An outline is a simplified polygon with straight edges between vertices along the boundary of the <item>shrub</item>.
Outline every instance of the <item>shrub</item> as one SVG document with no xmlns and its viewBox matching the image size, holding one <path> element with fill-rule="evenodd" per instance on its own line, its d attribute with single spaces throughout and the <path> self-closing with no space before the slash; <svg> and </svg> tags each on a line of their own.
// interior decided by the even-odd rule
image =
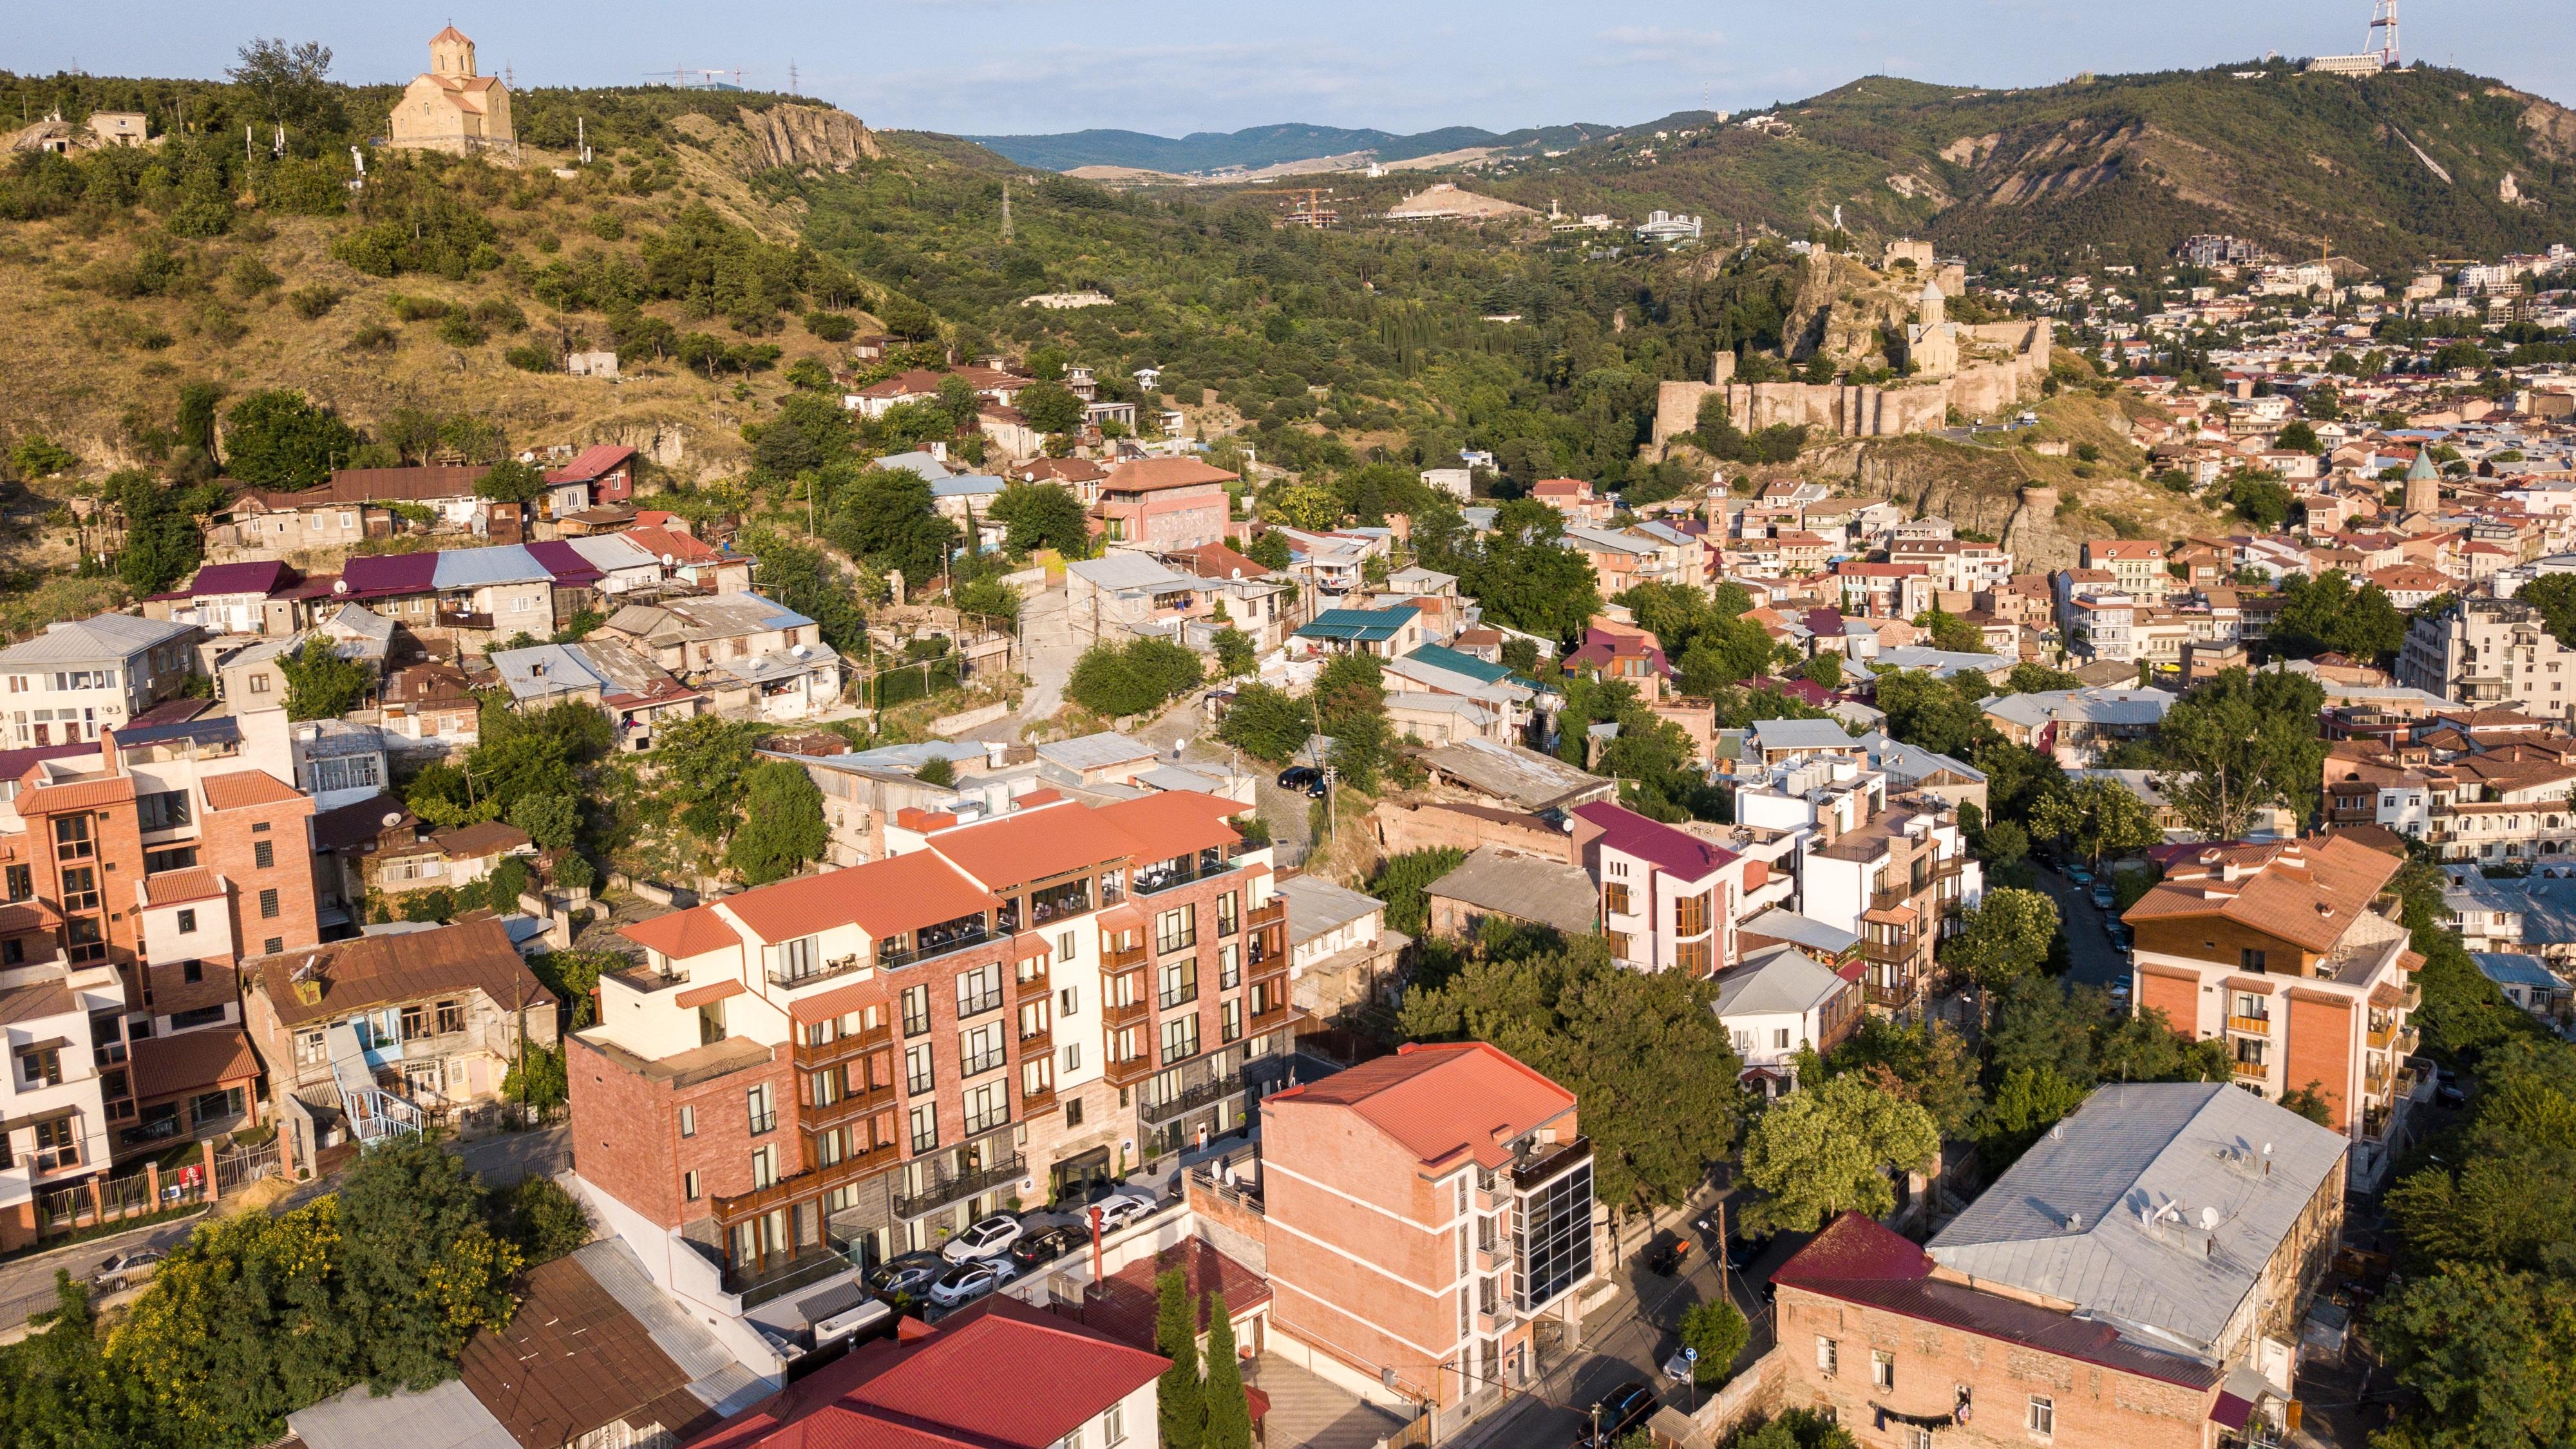
<svg viewBox="0 0 2576 1449">
<path fill-rule="evenodd" d="M 316 320 L 330 312 L 346 295 L 338 289 L 318 284 L 297 289 L 287 294 L 288 305 L 304 320 Z"/>
<path fill-rule="evenodd" d="M 513 332 L 524 331 L 528 325 L 524 313 L 518 305 L 506 298 L 492 297 L 477 301 L 471 310 L 471 317 L 477 323 Z"/>
<path fill-rule="evenodd" d="M 1065 692 L 1077 703 L 1101 716 L 1115 717 L 1144 714 L 1205 681 L 1205 667 L 1199 655 L 1181 645 L 1153 639 L 1137 639 L 1123 647 L 1105 644 L 1096 645 L 1078 659 Z"/>
<path fill-rule="evenodd" d="M 79 464 L 78 455 L 40 435 L 31 433 L 20 439 L 12 451 L 12 463 L 21 475 L 30 478 L 43 478 L 68 471 Z"/>
<path fill-rule="evenodd" d="M 366 351 L 392 351 L 398 343 L 398 334 L 391 328 L 379 322 L 363 324 L 351 335 L 350 346 L 355 349 Z"/>
<path fill-rule="evenodd" d="M 856 327 L 854 320 L 846 315 L 818 310 L 806 313 L 803 322 L 808 332 L 822 341 L 837 343 L 846 341 L 855 335 Z"/>
<path fill-rule="evenodd" d="M 503 352 L 503 359 L 512 366 L 533 373 L 543 373 L 553 371 L 555 359 L 547 348 L 531 343 L 514 345 Z"/>
<path fill-rule="evenodd" d="M 202 309 L 197 320 L 197 330 L 218 346 L 229 346 L 246 336 L 249 328 L 235 313 L 218 302 L 209 300 Z"/>
<path fill-rule="evenodd" d="M 254 297 L 281 285 L 283 279 L 254 255 L 246 252 L 236 257 L 227 271 L 227 279 L 242 298 Z"/>
<path fill-rule="evenodd" d="M 441 340 L 452 346 L 465 347 L 478 345 L 488 339 L 488 329 L 464 311 L 451 311 L 440 321 L 437 332 Z"/>
<path fill-rule="evenodd" d="M 622 239 L 627 233 L 622 219 L 616 213 L 603 211 L 592 216 L 588 224 L 591 232 L 602 240 L 615 241 Z"/>
<path fill-rule="evenodd" d="M 533 1174 L 494 1194 L 490 1201 L 496 1235 L 516 1245 L 529 1265 L 557 1259 L 587 1244 L 594 1233 L 593 1221 L 585 1204 L 551 1178 Z M 541 1072 L 532 1060 L 527 1076 L 534 1080 Z M 537 1047 L 530 1054 L 554 1055 Z"/>
<path fill-rule="evenodd" d="M 392 312 L 400 321 L 409 322 L 440 319 L 448 315 L 452 309 L 449 303 L 439 299 L 395 294 L 388 298 Z"/>
</svg>

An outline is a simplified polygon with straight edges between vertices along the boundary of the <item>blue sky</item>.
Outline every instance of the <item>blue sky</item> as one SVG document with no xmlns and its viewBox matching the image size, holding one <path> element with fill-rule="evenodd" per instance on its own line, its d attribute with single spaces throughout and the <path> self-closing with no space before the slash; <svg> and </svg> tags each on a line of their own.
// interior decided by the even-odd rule
<svg viewBox="0 0 2576 1449">
<path fill-rule="evenodd" d="M 785 89 L 792 60 L 804 91 L 837 102 L 875 125 L 979 134 L 1121 127 L 1169 134 L 1292 121 L 1409 131 L 1461 123 L 1503 130 L 1536 123 L 1636 121 L 1703 104 L 1733 109 L 1804 97 L 1870 72 L 1989 87 L 2049 83 L 2076 74 L 2198 66 L 2278 50 L 2289 56 L 2360 49 L 2370 0 L 1884 0 L 1575 4 L 1554 0 L 1303 0 L 1294 4 L 1167 5 L 1108 0 L 846 0 L 808 4 L 446 0 L 437 8 L 279 0 L 50 4 L 28 0 L 0 14 L 0 65 L 25 73 L 218 74 L 242 38 L 266 33 L 330 44 L 343 80 L 401 80 L 425 67 L 425 39 L 450 19 L 477 40 L 485 71 L 511 68 L 520 84 L 621 85 L 679 66 L 741 69 L 749 86 Z M 2568 0 L 2405 0 L 2407 54 L 2492 75 L 2564 102 L 2576 102 L 2576 26 Z"/>
</svg>

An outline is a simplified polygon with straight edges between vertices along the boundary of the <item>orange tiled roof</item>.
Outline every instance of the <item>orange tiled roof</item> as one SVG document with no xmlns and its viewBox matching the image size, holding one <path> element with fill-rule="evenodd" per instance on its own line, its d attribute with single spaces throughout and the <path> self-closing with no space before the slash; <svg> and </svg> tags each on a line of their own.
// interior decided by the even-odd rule
<svg viewBox="0 0 2576 1449">
<path fill-rule="evenodd" d="M 197 868 L 146 877 L 145 884 L 146 906 L 159 907 L 217 897 L 223 894 L 222 879 L 211 869 Z"/>
<path fill-rule="evenodd" d="M 946 861 L 929 852 L 913 852 L 846 869 L 780 882 L 725 899 L 723 907 L 766 942 L 774 943 L 815 934 L 840 925 L 855 924 L 876 940 L 997 907 L 1001 902 Z"/>
<path fill-rule="evenodd" d="M 685 959 L 741 944 L 740 937 L 708 906 L 701 906 L 656 917 L 620 928 L 618 934 L 668 958 Z"/>
<path fill-rule="evenodd" d="M 2161 883 L 2124 913 L 2129 920 L 2217 914 L 2315 951 L 2330 951 L 2402 864 L 2355 841 L 2338 837 L 2249 845 L 2212 846 L 2174 864 Z M 2236 880 L 2226 879 L 2230 865 L 2236 869 Z"/>
<path fill-rule="evenodd" d="M 281 803 L 306 798 L 292 787 L 261 770 L 244 770 L 211 777 L 201 781 L 207 805 L 218 811 Z"/>
</svg>

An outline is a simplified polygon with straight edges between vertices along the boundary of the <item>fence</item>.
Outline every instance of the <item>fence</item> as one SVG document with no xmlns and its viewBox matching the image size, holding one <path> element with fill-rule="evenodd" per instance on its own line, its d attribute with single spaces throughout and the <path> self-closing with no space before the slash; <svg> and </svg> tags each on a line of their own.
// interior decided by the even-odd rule
<svg viewBox="0 0 2576 1449">
<path fill-rule="evenodd" d="M 215 1157 L 218 1194 L 228 1194 L 277 1172 L 280 1164 L 279 1141 L 273 1136 L 265 1144 L 239 1147 Z"/>
<path fill-rule="evenodd" d="M 201 1203 L 240 1189 L 279 1171 L 280 1147 L 274 1135 L 267 1142 L 203 1154 L 164 1173 L 154 1164 L 137 1173 L 94 1180 L 37 1194 L 36 1203 L 40 1233 L 48 1235 L 77 1231 Z M 213 1192 L 208 1191 L 208 1166 L 212 1169 Z"/>
</svg>

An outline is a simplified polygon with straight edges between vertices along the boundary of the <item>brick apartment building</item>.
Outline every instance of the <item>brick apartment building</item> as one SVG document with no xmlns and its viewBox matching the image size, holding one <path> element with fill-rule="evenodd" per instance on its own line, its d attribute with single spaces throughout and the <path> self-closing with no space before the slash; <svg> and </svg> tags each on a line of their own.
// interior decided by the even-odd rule
<svg viewBox="0 0 2576 1449">
<path fill-rule="evenodd" d="M 2175 854 L 2163 881 L 2124 914 L 2136 936 L 2134 994 L 2140 1009 L 2161 1009 L 2178 1032 L 2229 1043 L 2238 1084 L 2270 1098 L 2313 1086 L 2326 1103 L 2330 1125 L 2351 1138 L 2354 1181 L 2368 1187 L 2383 1178 L 2405 1141 L 2407 1106 L 2431 1090 L 2430 1075 L 2409 1063 L 2418 1035 L 2408 1018 L 2421 997 L 2410 976 L 2419 963 L 2386 889 L 2402 862 L 2340 835 L 2263 844 L 2202 847 Z"/>
<path fill-rule="evenodd" d="M 0 810 L 0 874 L 8 904 L 0 909 L 0 968 L 60 959 L 74 973 L 104 965 L 116 973 L 126 1007 L 121 1020 L 93 1023 L 102 1102 L 116 1158 L 158 1150 L 177 1138 L 211 1135 L 256 1120 L 256 1067 L 239 1017 L 237 967 L 242 958 L 310 945 L 319 938 L 308 797 L 247 761 L 239 730 L 227 719 L 103 731 L 95 747 L 27 762 Z"/>
<path fill-rule="evenodd" d="M 1856 1213 L 1839 1218 L 1773 1276 L 1785 1406 L 1830 1414 L 1869 1449 L 1922 1449 L 1930 1444 L 2071 1445 L 2102 1449 L 2201 1449 L 2279 1425 L 2291 1397 L 2301 1323 L 2341 1233 L 2345 1146 L 2338 1135 L 2222 1083 L 2106 1085 L 1923 1247 Z"/>
<path fill-rule="evenodd" d="M 1868 964 L 1863 980 L 1865 1005 L 1874 1012 L 1908 1021 L 1921 1019 L 1942 984 L 1934 953 L 1939 940 L 1957 929 L 1959 912 L 1983 898 L 1982 866 L 1970 858 L 1955 807 L 1933 795 L 1896 796 L 1854 829 L 1820 832 L 1804 849 L 1800 865 L 1802 915 L 1861 936 L 1861 953 Z"/>
<path fill-rule="evenodd" d="M 1035 791 L 1001 819 L 971 822 L 904 809 L 886 829 L 886 859 L 754 890 L 626 928 L 648 964 L 602 979 L 600 1025 L 570 1038 L 573 1125 L 592 1199 L 666 1287 L 737 1314 L 780 1285 L 810 1281 L 851 1248 L 870 1261 L 936 1245 L 950 1232 L 1008 1203 L 1036 1204 L 1247 1124 L 1263 1092 L 1286 1078 L 1292 1046 L 1284 901 L 1275 896 L 1267 848 L 1246 850 L 1227 820 L 1244 807 L 1218 798 L 1170 791 L 1094 808 Z"/>
<path fill-rule="evenodd" d="M 1579 1292 L 1594 1279 L 1592 1154 L 1571 1093 L 1489 1044 L 1417 1045 L 1272 1096 L 1264 1105 L 1259 1171 L 1272 1307 L 1270 1348 L 1362 1393 L 1381 1395 L 1385 1383 L 1436 1413 L 1435 1440 L 1534 1381 L 1536 1321 L 1560 1319 L 1569 1349 L 1580 1339 Z"/>
<path fill-rule="evenodd" d="M 1091 514 L 1106 541 L 1158 552 L 1194 548 L 1225 540 L 1230 508 L 1226 485 L 1238 477 L 1190 458 L 1140 458 L 1118 465 L 1101 483 Z"/>
</svg>

